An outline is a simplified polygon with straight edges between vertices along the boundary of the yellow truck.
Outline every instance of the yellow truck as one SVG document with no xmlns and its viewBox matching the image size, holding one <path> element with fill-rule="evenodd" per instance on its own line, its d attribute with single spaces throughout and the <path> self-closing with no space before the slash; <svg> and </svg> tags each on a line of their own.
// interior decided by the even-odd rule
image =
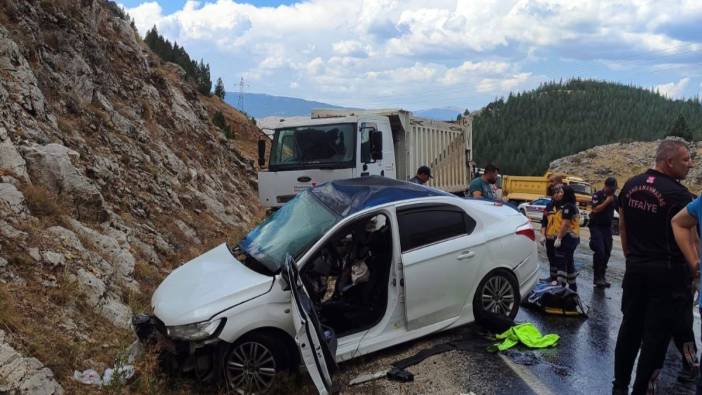
<svg viewBox="0 0 702 395">
<path fill-rule="evenodd" d="M 529 202 L 547 195 L 548 178 L 552 173 L 547 173 L 543 176 L 511 176 L 507 175 L 502 177 L 502 193 L 503 199 L 513 203 Z M 588 211 L 591 203 L 592 186 L 582 178 L 568 175 L 564 175 L 563 183 L 567 184 L 573 188 L 576 194 L 578 205 L 583 210 Z"/>
</svg>

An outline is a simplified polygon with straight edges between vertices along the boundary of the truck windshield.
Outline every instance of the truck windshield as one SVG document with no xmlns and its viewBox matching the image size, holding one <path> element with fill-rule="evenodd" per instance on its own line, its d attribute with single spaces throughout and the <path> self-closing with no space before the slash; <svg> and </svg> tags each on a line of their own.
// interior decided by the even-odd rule
<svg viewBox="0 0 702 395">
<path fill-rule="evenodd" d="M 592 195 L 592 189 L 590 185 L 586 183 L 585 183 L 572 182 L 568 184 L 570 185 L 575 193 L 580 194 L 588 195 Z"/>
<path fill-rule="evenodd" d="M 321 237 L 338 221 L 339 217 L 322 204 L 308 191 L 304 191 L 255 228 L 239 243 L 239 247 L 269 270 L 271 274 L 277 273 L 283 265 L 285 257 L 288 253 L 296 259 Z"/>
<path fill-rule="evenodd" d="M 356 129 L 355 124 L 350 123 L 346 124 L 337 124 L 295 127 L 275 130 L 269 167 L 271 171 L 321 167 L 326 168 L 349 168 L 355 165 L 355 160 Z"/>
</svg>

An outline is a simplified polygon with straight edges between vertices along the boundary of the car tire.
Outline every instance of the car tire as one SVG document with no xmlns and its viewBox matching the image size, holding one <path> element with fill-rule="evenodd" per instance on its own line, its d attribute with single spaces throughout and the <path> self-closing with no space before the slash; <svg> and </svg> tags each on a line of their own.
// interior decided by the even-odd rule
<svg viewBox="0 0 702 395">
<path fill-rule="evenodd" d="M 484 278 L 481 281 L 476 289 L 473 304 L 474 317 L 478 320 L 490 313 L 504 315 L 512 319 L 517 315 L 521 298 L 517 281 L 513 274 L 505 270 L 498 270 L 490 273 Z"/>
<path fill-rule="evenodd" d="M 242 337 L 230 346 L 223 355 L 222 365 L 224 380 L 227 390 L 233 393 L 255 394 L 269 394 L 285 387 L 285 376 L 292 372 L 293 364 L 289 349 L 284 341 L 266 332 L 255 332 Z"/>
</svg>

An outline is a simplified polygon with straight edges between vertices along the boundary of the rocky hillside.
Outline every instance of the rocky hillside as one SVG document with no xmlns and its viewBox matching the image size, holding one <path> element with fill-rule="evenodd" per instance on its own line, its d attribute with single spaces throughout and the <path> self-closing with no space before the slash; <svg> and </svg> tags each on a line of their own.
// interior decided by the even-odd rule
<svg viewBox="0 0 702 395">
<path fill-rule="evenodd" d="M 646 170 L 654 165 L 655 153 L 660 140 L 649 142 L 639 142 L 621 143 L 599 146 L 550 162 L 549 171 L 574 175 L 583 177 L 597 187 L 602 187 L 604 181 L 607 177 L 612 176 L 617 178 L 620 186 L 630 177 Z M 690 172 L 684 183 L 692 192 L 699 194 L 702 190 L 702 167 L 696 165 Z M 702 143 L 690 144 L 693 160 L 702 157 Z"/>
<path fill-rule="evenodd" d="M 256 196 L 255 142 L 259 132 L 246 118 L 216 98 L 201 96 L 183 77 L 183 70 L 173 64 L 165 64 L 150 52 L 119 8 L 106 0 L 7 0 L 0 3 L 0 393 L 32 393 L 41 394 L 84 393 L 95 390 L 72 379 L 74 370 L 94 369 L 100 372 L 114 365 L 134 339 L 128 322 L 133 311 L 147 309 L 152 290 L 167 273 L 191 257 L 227 239 L 236 239 L 262 214 Z M 222 111 L 238 137 L 229 141 L 210 121 L 214 111 Z M 147 380 L 142 375 L 131 390 L 141 392 Z"/>
</svg>

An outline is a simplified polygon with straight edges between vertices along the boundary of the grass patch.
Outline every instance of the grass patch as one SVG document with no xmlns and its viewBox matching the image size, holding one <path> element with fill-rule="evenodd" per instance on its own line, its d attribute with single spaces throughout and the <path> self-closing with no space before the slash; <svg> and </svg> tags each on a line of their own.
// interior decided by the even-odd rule
<svg viewBox="0 0 702 395">
<path fill-rule="evenodd" d="M 58 196 L 48 190 L 44 187 L 39 185 L 24 185 L 21 189 L 28 207 L 33 215 L 39 217 L 58 217 L 64 215 L 70 214 L 71 210 L 58 198 Z"/>
<path fill-rule="evenodd" d="M 8 290 L 6 284 L 0 282 L 0 328 L 10 333 L 16 332 L 19 326 L 19 322 L 17 320 L 18 315 L 14 307 L 10 302 L 11 295 Z"/>
<path fill-rule="evenodd" d="M 105 368 L 112 366 L 116 355 L 133 341 L 134 335 L 128 330 L 116 327 L 100 316 L 84 302 L 85 298 L 66 277 L 58 279 L 58 288 L 47 288 L 41 285 L 40 274 L 27 272 L 24 277 L 27 281 L 26 285 L 12 284 L 0 284 L 0 327 L 12 335 L 13 347 L 23 355 L 37 358 L 47 367 L 53 371 L 57 379 L 68 393 L 84 393 L 92 391 L 88 387 L 76 382 L 72 379 L 73 371 L 91 368 L 101 371 Z"/>
<path fill-rule="evenodd" d="M 165 276 L 157 267 L 152 265 L 141 259 L 138 259 L 134 266 L 133 278 L 139 283 L 139 288 L 140 292 L 134 292 L 130 290 L 126 296 L 126 303 L 131 309 L 133 313 L 137 314 L 151 311 L 150 300 L 153 293 Z"/>
<path fill-rule="evenodd" d="M 78 286 L 76 281 L 72 280 L 65 270 L 57 278 L 57 287 L 47 289 L 47 295 L 51 301 L 60 306 L 67 306 L 73 300 Z"/>
</svg>

